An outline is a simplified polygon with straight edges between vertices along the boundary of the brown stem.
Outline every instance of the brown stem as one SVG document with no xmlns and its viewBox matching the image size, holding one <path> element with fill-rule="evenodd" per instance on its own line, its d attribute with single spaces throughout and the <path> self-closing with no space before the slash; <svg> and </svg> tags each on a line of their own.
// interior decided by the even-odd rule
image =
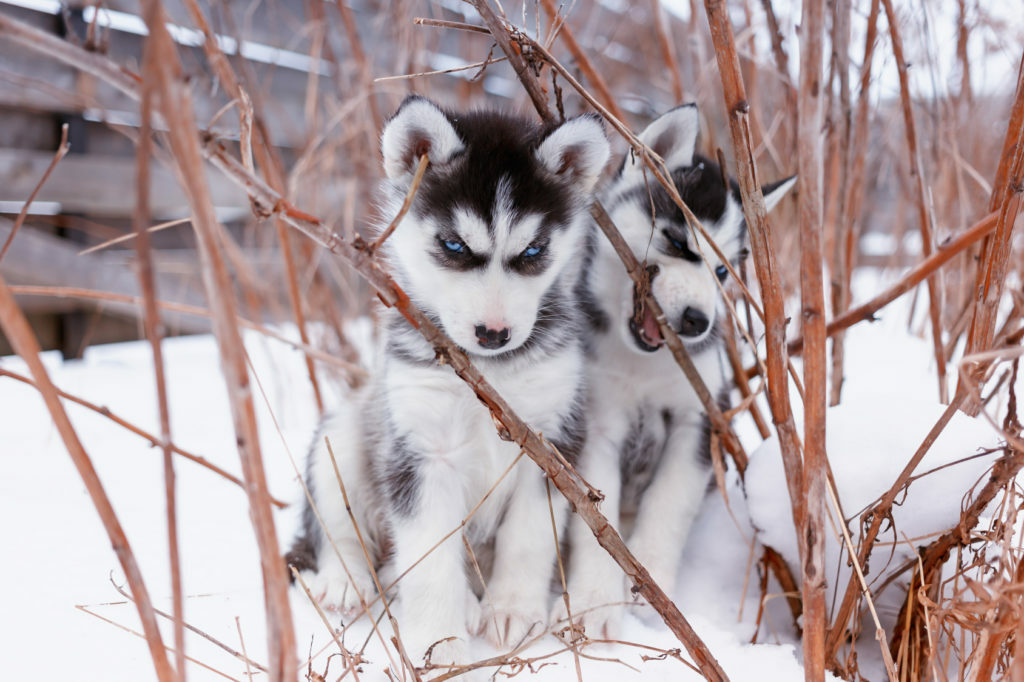
<svg viewBox="0 0 1024 682">
<path fill-rule="evenodd" d="M 892 286 L 861 305 L 851 309 L 829 322 L 826 327 L 827 336 L 831 336 L 862 321 L 873 321 L 876 312 L 917 285 L 972 244 L 993 230 L 997 223 L 998 214 L 992 213 L 982 219 L 967 230 L 942 245 L 929 257 L 910 270 L 907 274 Z M 802 350 L 804 341 L 802 337 L 798 337 L 789 342 L 788 349 L 791 354 L 799 354 Z"/>
<path fill-rule="evenodd" d="M 59 394 L 52 382 L 40 358 L 41 349 L 33 331 L 1 274 L 0 276 L 0 327 L 16 352 L 27 365 L 59 433 L 83 481 L 103 524 L 132 592 L 135 596 L 137 609 L 156 674 L 160 682 L 172 682 L 175 678 L 175 671 L 169 663 L 145 583 L 127 538 L 93 465 L 61 403 Z"/>
<path fill-rule="evenodd" d="M 910 478 L 917 466 L 945 428 L 958 408 L 964 397 L 956 396 L 926 436 L 922 443 L 903 469 L 897 479 L 879 501 L 861 516 L 862 523 L 870 523 L 859 548 L 857 561 L 860 566 L 865 566 L 883 522 L 889 518 L 893 503 Z M 830 659 L 834 656 L 845 637 L 846 625 L 849 621 L 859 593 L 856 573 L 851 575 L 827 638 L 826 652 Z"/>
<path fill-rule="evenodd" d="M 673 95 L 675 103 L 682 103 L 684 98 L 684 90 L 679 69 L 678 58 L 675 51 L 675 47 L 666 22 L 665 10 L 660 0 L 650 0 L 653 22 L 665 68 L 671 77 Z"/>
<path fill-rule="evenodd" d="M 777 270 L 775 252 L 768 239 L 769 225 L 754 159 L 747 101 L 731 23 L 723 0 L 704 0 L 724 93 L 735 163 L 756 271 L 764 303 L 767 355 L 767 390 L 772 416 L 778 433 L 795 526 L 802 529 L 805 512 L 802 485 L 803 478 L 800 444 L 790 404 L 785 339 L 786 320 L 780 275 Z"/>
<path fill-rule="evenodd" d="M 17 233 L 25 221 L 32 203 L 40 190 L 50 176 L 57 165 L 69 151 L 70 147 L 68 140 L 68 123 L 62 125 L 60 142 L 54 156 L 49 165 L 23 205 L 21 210 L 14 222 L 8 237 L 0 251 L 0 262 L 8 251 Z"/>
<path fill-rule="evenodd" d="M 148 441 L 153 446 L 160 444 L 160 440 L 157 436 L 146 431 L 114 413 L 107 407 L 98 405 L 64 391 L 56 389 L 60 398 L 73 402 L 111 420 L 118 425 Z M 201 456 L 182 449 L 172 443 L 170 447 L 171 451 L 197 464 L 206 468 L 240 487 L 244 487 L 244 483 L 238 478 Z M 37 385 L 32 379 L 10 371 L 0 368 L 0 375 L 23 383 L 38 389 Z M 288 504 L 272 498 L 272 503 L 279 508 L 286 508 Z M 17 292 L 14 287 L 9 287 L 13 292 Z"/>
<path fill-rule="evenodd" d="M 603 104 L 618 120 L 625 120 L 623 113 L 618 107 L 602 75 L 595 69 L 584 51 L 576 40 L 568 24 L 563 22 L 559 28 L 559 36 L 572 55 L 583 76 L 592 84 Z M 553 0 L 541 0 L 541 4 L 551 20 L 556 21 L 559 17 L 558 10 Z"/>
<path fill-rule="evenodd" d="M 152 349 L 159 418 L 165 489 L 165 510 L 167 522 L 175 650 L 175 667 L 179 682 L 184 682 L 186 654 L 185 649 L 184 606 L 177 518 L 176 485 L 164 360 L 162 352 L 162 323 L 156 295 L 156 283 L 148 227 L 150 220 L 149 185 L 150 181 L 151 133 L 151 121 L 153 106 L 153 81 L 143 78 L 140 111 L 141 124 L 136 151 L 137 180 L 136 203 L 133 219 L 139 279 L 144 305 L 143 325 L 146 337 Z M 144 46 L 143 63 L 143 75 L 147 76 L 153 67 L 153 42 L 147 41 Z"/>
<path fill-rule="evenodd" d="M 834 245 L 834 295 L 833 316 L 841 315 L 849 308 L 851 279 L 856 251 L 856 237 L 855 224 L 862 203 L 865 174 L 865 164 L 870 136 L 869 115 L 869 94 L 874 50 L 877 43 L 877 26 L 881 0 L 872 0 L 868 20 L 863 59 L 859 76 L 859 91 L 854 120 L 848 131 L 848 136 L 852 135 L 843 173 L 845 180 L 842 189 L 841 207 Z M 833 337 L 833 390 L 831 398 L 832 404 L 839 404 L 843 379 L 842 373 L 845 351 L 845 334 L 839 330 Z"/>
<path fill-rule="evenodd" d="M 167 138 L 191 207 L 202 267 L 203 282 L 213 315 L 214 329 L 226 382 L 253 525 L 261 558 L 266 608 L 270 679 L 275 682 L 294 678 L 297 662 L 291 612 L 288 597 L 289 582 L 280 553 L 260 447 L 255 411 L 241 337 L 235 320 L 237 316 L 231 281 L 220 252 L 218 233 L 221 228 L 217 221 L 208 186 L 203 175 L 203 161 L 190 91 L 184 78 L 176 47 L 168 32 L 160 0 L 147 0 L 143 4 L 143 17 L 149 29 L 148 41 L 152 41 L 152 75 L 167 129 Z"/>
<path fill-rule="evenodd" d="M 1021 207 L 1021 193 L 1024 189 L 1024 56 L 1019 67 L 1016 94 L 989 204 L 990 211 L 997 211 L 999 215 L 995 233 L 987 237 L 982 245 L 973 298 L 975 306 L 964 352 L 965 356 L 991 349 L 997 317 L 998 307 L 1006 277 L 1012 245 L 1011 241 L 1014 224 Z M 985 374 L 986 363 L 979 363 L 969 375 L 975 381 Z M 968 401 L 964 411 L 974 416 L 981 408 L 974 401 Z M 957 388 L 958 393 L 967 391 L 962 379 Z"/>
<path fill-rule="evenodd" d="M 243 89 L 230 63 L 220 48 L 216 36 L 196 0 L 184 0 L 186 8 L 194 22 L 204 35 L 203 47 L 211 66 L 229 94 L 239 101 L 243 117 L 250 113 L 245 110 L 251 100 Z M 309 341 L 302 301 L 288 229 L 280 219 L 274 219 L 274 225 L 281 251 L 281 256 L 285 269 L 285 278 L 289 300 L 302 344 L 309 346 Z M 285 192 L 283 165 L 273 147 L 262 116 L 257 111 L 252 123 L 258 139 L 253 151 L 271 186 L 281 195 Z M 320 388 L 312 358 L 307 353 L 304 358 L 318 411 L 323 412 L 324 406 Z"/>
<path fill-rule="evenodd" d="M 882 0 L 888 21 L 894 56 L 898 70 L 901 100 L 909 159 L 910 174 L 914 181 L 916 204 L 922 241 L 922 251 L 926 259 L 931 256 L 934 249 L 934 239 L 932 231 L 933 220 L 929 208 L 928 196 L 918 143 L 918 138 L 909 89 L 908 66 L 904 57 L 902 40 L 892 0 Z M 948 402 L 948 390 L 942 340 L 941 306 L 943 294 L 941 281 L 937 275 L 928 276 L 929 308 L 933 347 L 938 377 L 940 401 L 944 403 Z"/>
<path fill-rule="evenodd" d="M 801 318 L 806 344 L 804 356 L 804 442 L 803 497 L 805 505 L 805 523 L 798 527 L 801 550 L 803 613 L 803 653 L 805 680 L 815 682 L 824 678 L 825 662 L 825 634 L 827 629 L 825 558 L 825 495 L 827 460 L 825 445 L 826 423 L 826 348 L 824 286 L 822 268 L 824 254 L 821 239 L 823 212 L 822 186 L 823 166 L 822 135 L 823 87 L 821 69 L 824 28 L 824 0 L 803 0 L 801 23 L 800 75 L 798 94 L 798 181 L 801 266 Z"/>
</svg>

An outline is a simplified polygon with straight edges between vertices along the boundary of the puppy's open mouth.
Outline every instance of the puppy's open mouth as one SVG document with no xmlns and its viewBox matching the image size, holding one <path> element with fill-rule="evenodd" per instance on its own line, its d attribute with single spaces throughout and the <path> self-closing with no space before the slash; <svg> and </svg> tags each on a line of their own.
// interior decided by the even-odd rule
<svg viewBox="0 0 1024 682">
<path fill-rule="evenodd" d="M 647 266 L 646 271 L 647 276 L 641 287 L 634 287 L 633 296 L 633 314 L 629 322 L 629 328 L 639 348 L 648 352 L 654 352 L 664 344 L 664 339 L 661 333 L 659 325 L 654 315 L 645 303 L 646 290 L 649 291 L 651 278 L 657 274 L 657 266 Z"/>
</svg>

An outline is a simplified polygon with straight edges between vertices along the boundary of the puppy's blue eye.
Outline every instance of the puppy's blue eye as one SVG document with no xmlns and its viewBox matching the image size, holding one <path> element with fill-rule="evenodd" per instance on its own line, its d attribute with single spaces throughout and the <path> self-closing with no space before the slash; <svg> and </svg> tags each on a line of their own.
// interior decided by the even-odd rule
<svg viewBox="0 0 1024 682">
<path fill-rule="evenodd" d="M 686 244 L 683 242 L 675 238 L 667 231 L 667 230 L 663 231 L 664 235 L 669 243 L 675 250 L 679 251 L 683 251 L 687 249 Z"/>
<path fill-rule="evenodd" d="M 530 246 L 523 251 L 521 255 L 526 258 L 532 258 L 537 256 L 541 254 L 544 250 L 544 246 Z"/>
<path fill-rule="evenodd" d="M 454 240 L 443 240 L 443 245 L 446 250 L 452 253 L 463 253 L 466 249 L 466 245 L 460 241 Z"/>
<path fill-rule="evenodd" d="M 714 272 L 720 281 L 724 281 L 728 275 L 728 271 L 727 267 L 723 264 L 716 267 Z"/>
</svg>

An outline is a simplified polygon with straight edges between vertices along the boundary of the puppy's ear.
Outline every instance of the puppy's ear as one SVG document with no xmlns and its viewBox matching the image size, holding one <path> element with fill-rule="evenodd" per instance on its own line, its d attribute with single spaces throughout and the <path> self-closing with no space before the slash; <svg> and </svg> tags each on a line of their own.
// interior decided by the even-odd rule
<svg viewBox="0 0 1024 682">
<path fill-rule="evenodd" d="M 445 113 L 431 101 L 419 96 L 411 96 L 406 98 L 384 128 L 381 140 L 384 170 L 386 175 L 392 182 L 401 187 L 409 186 L 422 154 L 427 154 L 431 166 L 441 166 L 449 162 L 465 146 Z"/>
<path fill-rule="evenodd" d="M 765 203 L 766 211 L 769 212 L 774 208 L 796 183 L 797 177 L 798 176 L 794 175 L 787 178 L 762 186 L 762 191 Z"/>
<path fill-rule="evenodd" d="M 610 156 L 610 147 L 601 119 L 597 115 L 589 114 L 568 120 L 550 132 L 537 148 L 536 157 L 543 167 L 556 176 L 568 178 L 581 193 L 588 194 L 592 192 Z"/>
<path fill-rule="evenodd" d="M 664 160 L 670 171 L 677 168 L 692 166 L 699 129 L 699 113 L 695 104 L 686 104 L 670 110 L 651 122 L 638 136 L 641 142 L 649 147 Z M 642 160 L 636 154 L 628 154 L 621 173 L 624 178 L 639 179 L 643 175 L 644 167 Z"/>
</svg>

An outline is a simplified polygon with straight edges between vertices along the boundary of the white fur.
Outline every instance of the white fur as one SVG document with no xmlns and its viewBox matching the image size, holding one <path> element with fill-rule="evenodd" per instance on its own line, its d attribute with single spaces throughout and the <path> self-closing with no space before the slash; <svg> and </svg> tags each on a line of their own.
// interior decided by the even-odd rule
<svg viewBox="0 0 1024 682">
<path fill-rule="evenodd" d="M 383 130 L 381 142 L 385 173 L 392 182 L 403 189 L 408 188 L 420 159 L 415 153 L 418 147 L 427 152 L 430 163 L 439 166 L 446 164 L 458 152 L 463 148 L 463 143 L 446 116 L 434 103 L 422 98 L 415 98 L 407 100 Z"/>
<path fill-rule="evenodd" d="M 568 121 L 560 126 L 545 139 L 538 148 L 537 157 L 550 172 L 560 174 L 570 172 L 580 191 L 588 193 L 593 189 L 609 157 L 609 149 L 600 120 L 592 116 L 583 116 Z"/>
<path fill-rule="evenodd" d="M 691 165 L 699 129 L 699 112 L 695 105 L 689 104 L 674 108 L 653 121 L 645 130 L 638 135 L 638 139 L 664 160 L 669 169 Z M 630 152 L 625 161 L 620 181 L 623 185 L 643 182 L 643 175 L 646 169 L 640 157 Z"/>
</svg>

